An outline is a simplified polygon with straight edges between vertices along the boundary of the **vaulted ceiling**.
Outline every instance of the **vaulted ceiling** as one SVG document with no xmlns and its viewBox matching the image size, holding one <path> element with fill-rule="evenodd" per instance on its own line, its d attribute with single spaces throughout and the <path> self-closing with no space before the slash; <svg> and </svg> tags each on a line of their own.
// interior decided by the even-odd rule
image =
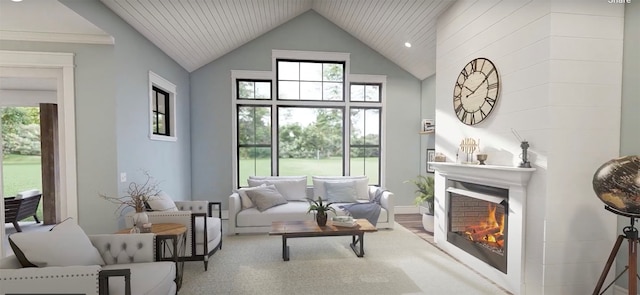
<svg viewBox="0 0 640 295">
<path fill-rule="evenodd" d="M 436 39 L 436 21 L 439 15 L 449 7 L 454 0 L 192 0 L 100 0 L 107 6 L 187 70 L 192 71 L 216 59 L 301 14 L 312 9 L 418 78 L 423 79 L 435 73 Z M 405 47 L 405 42 L 411 42 L 412 48 Z"/>
<path fill-rule="evenodd" d="M 436 43 L 436 19 L 456 0 L 99 0 L 188 71 L 194 71 L 269 31 L 309 10 L 315 11 L 362 42 L 418 78 L 423 79 L 435 73 Z M 27 0 L 17 3 L 6 0 L 0 0 L 0 40 L 24 40 L 58 42 L 82 42 L 100 44 L 112 44 L 113 38 L 56 0 Z M 412 47 L 405 47 L 405 42 L 411 43 Z"/>
</svg>

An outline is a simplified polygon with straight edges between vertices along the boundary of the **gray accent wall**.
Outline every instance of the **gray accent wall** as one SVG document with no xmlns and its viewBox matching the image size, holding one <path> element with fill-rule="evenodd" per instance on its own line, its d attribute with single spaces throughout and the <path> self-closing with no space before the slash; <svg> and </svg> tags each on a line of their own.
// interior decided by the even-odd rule
<svg viewBox="0 0 640 295">
<path fill-rule="evenodd" d="M 194 199 L 204 199 L 222 201 L 225 209 L 228 205 L 228 197 L 234 189 L 232 179 L 232 157 L 235 152 L 232 146 L 233 131 L 231 127 L 234 119 L 232 115 L 231 70 L 255 70 L 270 71 L 272 66 L 272 50 L 300 50 L 350 53 L 351 74 L 371 74 L 387 76 L 386 102 L 386 173 L 385 186 L 396 194 L 396 205 L 412 205 L 414 189 L 403 181 L 414 177 L 420 173 L 420 138 L 417 131 L 420 123 L 420 81 L 323 17 L 313 11 L 309 11 L 191 73 L 192 190 Z"/>
<path fill-rule="evenodd" d="M 633 155 L 640 155 L 640 131 L 637 130 L 640 126 L 640 83 L 640 72 L 637 71 L 640 67 L 640 3 L 636 2 L 625 5 L 624 43 L 623 50 L 622 100 L 621 119 L 621 131 L 620 156 Z M 620 274 L 628 263 L 628 243 L 625 241 L 619 251 L 617 257 L 616 270 L 616 274 Z M 622 234 L 622 229 L 630 223 L 629 218 L 619 216 L 618 221 L 619 234 Z M 628 284 L 627 272 L 615 283 L 626 288 Z M 605 252 L 601 255 L 607 255 Z"/>
</svg>

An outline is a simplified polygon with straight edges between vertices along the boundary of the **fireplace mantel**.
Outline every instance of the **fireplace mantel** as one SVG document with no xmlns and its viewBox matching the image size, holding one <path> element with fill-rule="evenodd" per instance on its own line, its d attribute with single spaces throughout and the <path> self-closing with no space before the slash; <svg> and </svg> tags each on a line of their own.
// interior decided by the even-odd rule
<svg viewBox="0 0 640 295">
<path fill-rule="evenodd" d="M 523 294 L 525 283 L 524 275 L 525 271 L 525 249 L 524 245 L 525 227 L 525 210 L 527 187 L 535 168 L 523 168 L 502 166 L 465 164 L 442 162 L 430 162 L 436 171 L 435 180 L 435 200 L 434 239 L 440 248 L 454 257 L 514 294 Z M 447 190 L 453 181 L 459 181 L 508 189 L 508 229 L 507 274 L 503 272 L 452 244 L 447 241 L 447 233 L 449 197 Z"/>
<path fill-rule="evenodd" d="M 526 186 L 532 174 L 537 169 L 533 168 L 523 168 L 503 166 L 486 165 L 463 164 L 444 162 L 431 162 L 430 164 L 442 175 L 449 178 L 491 185 L 499 187 L 508 188 L 512 186 Z"/>
</svg>

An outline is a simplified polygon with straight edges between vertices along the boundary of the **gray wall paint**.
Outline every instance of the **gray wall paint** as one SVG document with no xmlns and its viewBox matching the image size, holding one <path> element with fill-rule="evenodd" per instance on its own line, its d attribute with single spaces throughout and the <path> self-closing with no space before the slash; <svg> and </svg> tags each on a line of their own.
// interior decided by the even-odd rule
<svg viewBox="0 0 640 295">
<path fill-rule="evenodd" d="M 1 41 L 0 49 L 7 50 L 53 52 L 74 52 L 75 72 L 75 80 L 76 136 L 78 210 L 79 210 L 78 221 L 87 232 L 96 233 L 112 232 L 116 225 L 114 212 L 117 207 L 98 198 L 98 192 L 110 195 L 117 195 L 117 184 L 114 176 L 117 170 L 115 99 L 115 83 L 114 46 L 10 41 Z"/>
<path fill-rule="evenodd" d="M 64 1 L 62 3 L 115 37 L 115 45 L 97 45 L 7 41 L 0 43 L 0 49 L 13 50 L 66 52 L 75 53 L 76 123 L 79 214 L 79 223 L 89 233 L 111 233 L 123 225 L 114 213 L 116 206 L 98 198 L 98 192 L 113 196 L 123 195 L 129 182 L 142 180 L 140 169 L 146 170 L 160 182 L 160 188 L 166 191 L 176 200 L 190 200 L 190 160 L 189 73 L 182 68 L 98 1 Z M 178 142 L 150 141 L 148 135 L 148 73 L 149 69 L 177 85 L 178 131 Z M 124 183 L 119 182 L 119 172 L 128 172 L 128 181 Z"/>
<path fill-rule="evenodd" d="M 62 2 L 88 20 L 113 36 L 115 40 L 114 52 L 116 91 L 116 121 L 118 172 L 115 176 L 121 193 L 126 191 L 130 181 L 144 181 L 143 171 L 148 171 L 160 184 L 159 188 L 167 193 L 175 200 L 191 200 L 190 165 L 190 150 L 189 73 L 121 19 L 99 1 L 83 1 L 63 0 Z M 149 140 L 149 107 L 148 74 L 149 70 L 154 72 L 177 86 L 176 102 L 178 142 Z M 119 182 L 119 174 L 127 172 L 127 182 Z"/>
<path fill-rule="evenodd" d="M 421 81 L 421 119 L 435 119 L 436 84 L 436 76 L 435 74 Z M 427 174 L 426 169 L 426 149 L 435 149 L 435 133 L 431 134 L 425 134 L 421 135 L 421 139 L 420 164 L 420 174 Z M 428 174 L 433 176 L 433 173 Z M 435 122 L 437 129 L 437 122 Z"/>
<path fill-rule="evenodd" d="M 640 132 L 637 130 L 640 125 L 640 98 L 638 94 L 640 91 L 640 86 L 637 81 L 640 81 L 640 74 L 638 70 L 640 66 L 640 3 L 634 2 L 629 4 L 625 4 L 625 20 L 624 31 L 622 99 L 620 155 L 640 155 Z M 628 245 L 625 241 L 617 254 L 616 273 L 621 273 L 628 263 Z M 619 233 L 622 234 L 622 228 L 629 225 L 630 221 L 629 218 L 621 217 L 618 220 Z M 625 274 L 615 283 L 626 288 L 628 285 L 628 276 Z"/>
<path fill-rule="evenodd" d="M 233 187 L 231 170 L 233 150 L 232 145 L 232 117 L 231 70 L 271 70 L 271 49 L 343 52 L 351 53 L 351 73 L 387 75 L 387 133 L 386 186 L 397 195 L 396 205 L 411 205 L 413 197 L 413 188 L 402 181 L 416 176 L 419 172 L 420 139 L 417 133 L 420 117 L 420 81 L 315 12 L 309 11 L 192 73 L 191 78 L 192 152 L 192 189 L 194 198 L 222 201 L 225 207 Z"/>
</svg>

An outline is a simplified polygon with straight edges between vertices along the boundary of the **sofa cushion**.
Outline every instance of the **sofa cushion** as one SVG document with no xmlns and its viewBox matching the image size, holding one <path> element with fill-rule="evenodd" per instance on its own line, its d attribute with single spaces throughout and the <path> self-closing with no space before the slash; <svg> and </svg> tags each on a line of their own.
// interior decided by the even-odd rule
<svg viewBox="0 0 640 295">
<path fill-rule="evenodd" d="M 26 198 L 37 195 L 41 193 L 38 189 L 33 189 L 31 190 L 23 191 L 19 193 L 15 196 L 15 199 L 19 199 Z"/>
<path fill-rule="evenodd" d="M 268 185 L 254 190 L 250 190 L 246 191 L 248 196 L 259 211 L 264 211 L 269 208 L 287 203 L 287 201 L 277 189 L 274 185 Z"/>
<path fill-rule="evenodd" d="M 237 189 L 236 191 L 240 197 L 242 209 L 246 209 L 250 208 L 255 207 L 255 205 L 251 200 L 246 193 L 247 190 L 253 190 L 261 187 L 265 187 L 267 185 L 265 184 L 261 184 L 261 185 L 253 187 L 245 187 Z"/>
<path fill-rule="evenodd" d="M 9 236 L 9 242 L 13 251 L 23 267 L 69 266 L 76 265 L 104 265 L 105 263 L 97 250 L 91 243 L 88 237 L 72 218 L 68 218 L 47 232 L 23 232 L 15 233 Z"/>
<path fill-rule="evenodd" d="M 328 199 L 327 198 L 324 182 L 330 182 L 334 183 L 339 182 L 354 182 L 357 198 L 359 200 L 369 200 L 368 177 L 366 176 L 313 176 L 312 178 L 314 189 L 314 199 L 320 196 L 324 199 Z"/>
<path fill-rule="evenodd" d="M 357 196 L 355 186 L 356 185 L 355 181 L 335 182 L 328 181 L 324 183 L 326 195 L 326 199 L 330 202 L 336 202 L 349 203 L 357 201 Z"/>
<path fill-rule="evenodd" d="M 175 203 L 169 195 L 164 192 L 159 192 L 156 196 L 152 196 L 147 202 L 148 207 L 153 211 L 178 211 Z"/>
<path fill-rule="evenodd" d="M 103 267 L 103 270 L 118 269 L 131 269 L 131 294 L 171 294 L 175 293 L 175 283 L 176 271 L 174 262 L 167 261 L 163 262 L 136 263 L 107 265 Z M 125 295 L 124 280 L 120 277 L 113 277 L 109 279 L 109 290 L 108 294 L 113 295 Z"/>
<path fill-rule="evenodd" d="M 281 194 L 288 200 L 302 200 L 306 199 L 307 176 L 289 176 L 287 177 L 259 177 L 261 178 L 251 177 L 248 179 L 248 183 L 251 187 L 255 187 L 263 184 L 270 185 L 274 185 Z"/>
</svg>

